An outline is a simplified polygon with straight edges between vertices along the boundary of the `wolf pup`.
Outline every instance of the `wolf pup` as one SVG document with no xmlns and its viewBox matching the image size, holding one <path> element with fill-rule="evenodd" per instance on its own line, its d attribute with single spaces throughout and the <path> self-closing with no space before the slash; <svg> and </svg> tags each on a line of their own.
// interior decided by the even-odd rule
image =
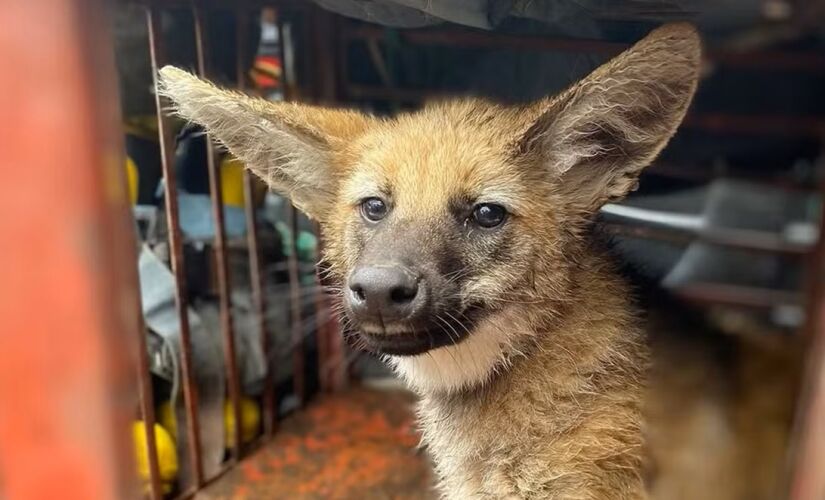
<svg viewBox="0 0 825 500">
<path fill-rule="evenodd" d="M 618 200 L 635 188 L 640 171 L 653 160 L 676 130 L 694 94 L 700 65 L 700 40 L 692 26 L 677 24 L 664 26 L 562 93 L 528 105 L 509 107 L 471 98 L 432 104 L 416 112 L 385 120 L 356 112 L 289 103 L 273 103 L 218 88 L 178 69 L 166 66 L 160 73 L 162 91 L 180 116 L 202 125 L 269 185 L 322 225 L 324 252 L 349 322 L 364 346 L 382 355 L 419 395 L 423 442 L 431 452 L 444 496 L 453 499 L 486 498 L 633 499 L 645 497 L 643 478 L 642 396 L 649 353 L 628 290 L 590 235 L 592 217 L 603 203 Z"/>
</svg>

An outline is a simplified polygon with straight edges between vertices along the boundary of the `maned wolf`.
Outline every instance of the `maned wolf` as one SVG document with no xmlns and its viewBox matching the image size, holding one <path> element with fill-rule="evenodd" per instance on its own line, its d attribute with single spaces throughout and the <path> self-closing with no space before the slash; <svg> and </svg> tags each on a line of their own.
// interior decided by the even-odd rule
<svg viewBox="0 0 825 500">
<path fill-rule="evenodd" d="M 364 346 L 383 355 L 419 395 L 423 441 L 432 454 L 443 494 L 451 498 L 644 499 L 643 394 L 649 353 L 628 289 L 590 234 L 593 216 L 604 202 L 620 199 L 636 187 L 639 172 L 654 159 L 678 127 L 695 92 L 700 64 L 700 41 L 692 26 L 676 24 L 662 27 L 561 94 L 529 105 L 509 107 L 472 99 L 436 103 L 414 113 L 383 120 L 356 112 L 266 101 L 223 90 L 171 66 L 161 70 L 162 90 L 182 117 L 202 125 L 261 178 L 321 224 L 331 276 L 338 285 L 345 313 Z"/>
</svg>

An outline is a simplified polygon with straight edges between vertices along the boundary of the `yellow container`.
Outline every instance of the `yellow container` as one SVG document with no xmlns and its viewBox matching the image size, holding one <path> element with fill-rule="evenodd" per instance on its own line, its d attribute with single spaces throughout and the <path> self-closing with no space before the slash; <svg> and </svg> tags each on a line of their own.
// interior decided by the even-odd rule
<svg viewBox="0 0 825 500">
<path fill-rule="evenodd" d="M 158 461 L 159 471 L 163 492 L 167 493 L 171 492 L 173 484 L 177 476 L 179 468 L 176 446 L 173 437 L 160 425 L 156 423 L 154 427 L 154 431 Z M 146 424 L 141 420 L 133 422 L 133 437 L 135 452 L 135 460 L 139 478 L 148 486 L 150 480 L 149 459 L 148 448 L 146 438 Z"/>
</svg>

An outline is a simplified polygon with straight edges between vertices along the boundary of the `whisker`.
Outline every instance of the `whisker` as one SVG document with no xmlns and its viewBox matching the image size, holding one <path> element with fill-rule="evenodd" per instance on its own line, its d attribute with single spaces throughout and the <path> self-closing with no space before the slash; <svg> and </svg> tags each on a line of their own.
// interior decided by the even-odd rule
<svg viewBox="0 0 825 500">
<path fill-rule="evenodd" d="M 460 337 L 459 333 L 450 325 L 448 321 L 443 318 L 439 315 L 436 315 L 436 320 L 441 322 L 446 325 L 455 333 L 456 337 L 454 339 L 448 330 L 444 330 L 447 334 L 454 344 L 457 343 Z M 445 350 L 452 360 L 454 364 L 460 371 L 464 372 L 464 366 L 458 362 L 454 356 L 451 350 L 448 346 Z"/>
<path fill-rule="evenodd" d="M 460 326 L 465 331 L 468 336 L 472 335 L 472 333 L 464 322 L 456 318 L 448 311 L 444 311 L 448 316 L 450 318 Z M 478 373 L 481 371 L 479 366 L 477 356 L 472 352 L 471 351 L 470 356 Z M 470 321 L 463 312 L 459 311 L 459 314 L 464 321 Z M 467 344 L 468 348 L 472 351 L 472 343 Z"/>
</svg>

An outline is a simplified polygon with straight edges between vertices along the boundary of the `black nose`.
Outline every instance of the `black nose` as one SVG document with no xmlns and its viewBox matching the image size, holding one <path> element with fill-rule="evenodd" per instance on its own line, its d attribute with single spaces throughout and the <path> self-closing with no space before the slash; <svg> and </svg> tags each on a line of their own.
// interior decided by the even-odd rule
<svg viewBox="0 0 825 500">
<path fill-rule="evenodd" d="M 387 264 L 358 267 L 350 276 L 348 298 L 352 311 L 359 316 L 379 319 L 383 321 L 405 319 L 419 311 L 425 302 L 420 284 L 420 275 L 405 266 L 398 264 Z"/>
</svg>

